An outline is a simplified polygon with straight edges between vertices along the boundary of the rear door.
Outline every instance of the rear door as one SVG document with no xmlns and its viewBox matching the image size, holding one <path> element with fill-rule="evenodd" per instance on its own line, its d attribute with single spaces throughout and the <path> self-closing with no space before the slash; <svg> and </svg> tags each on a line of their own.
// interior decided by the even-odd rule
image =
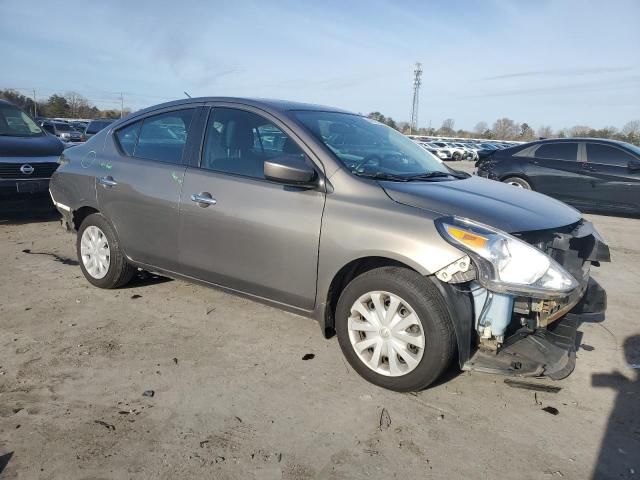
<svg viewBox="0 0 640 480">
<path fill-rule="evenodd" d="M 582 205 L 586 200 L 585 190 L 589 190 L 589 176 L 581 173 L 578 160 L 579 142 L 552 142 L 540 144 L 532 153 L 533 158 L 529 158 L 531 165 L 529 174 L 535 190 L 566 202 L 577 205 Z"/>
<path fill-rule="evenodd" d="M 177 246 L 179 219 L 179 200 L 186 166 L 182 159 L 189 140 L 189 133 L 198 109 L 191 106 L 164 111 L 124 125 L 113 132 L 103 155 L 99 157 L 97 184 L 96 188 L 99 207 L 115 227 L 120 242 L 127 256 L 137 262 L 167 270 L 176 270 L 178 254 Z"/>
<path fill-rule="evenodd" d="M 600 209 L 615 210 L 622 212 L 640 212 L 640 159 L 620 147 L 609 144 L 590 141 L 586 143 L 587 165 L 595 186 L 594 195 L 597 204 Z"/>
<path fill-rule="evenodd" d="M 200 162 L 187 168 L 180 201 L 180 234 L 179 247 L 182 272 L 192 277 L 240 291 L 308 310 L 314 308 L 320 228 L 325 199 L 324 190 L 284 186 L 264 179 L 264 160 L 281 155 L 304 156 L 309 163 L 311 152 L 298 142 L 286 125 L 256 109 L 245 107 L 214 107 L 209 115 Z M 322 172 L 317 162 L 315 168 Z"/>
</svg>

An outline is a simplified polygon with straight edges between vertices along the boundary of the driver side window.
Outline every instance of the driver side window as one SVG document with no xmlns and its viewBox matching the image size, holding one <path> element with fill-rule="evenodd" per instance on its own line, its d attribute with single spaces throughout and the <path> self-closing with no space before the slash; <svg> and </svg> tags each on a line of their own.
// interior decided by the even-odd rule
<svg viewBox="0 0 640 480">
<path fill-rule="evenodd" d="M 264 161 L 284 155 L 291 155 L 304 157 L 304 153 L 292 139 L 273 123 L 254 113 L 231 108 L 213 108 L 208 121 L 203 152 L 199 167 L 215 171 L 257 178 L 264 178 Z"/>
</svg>

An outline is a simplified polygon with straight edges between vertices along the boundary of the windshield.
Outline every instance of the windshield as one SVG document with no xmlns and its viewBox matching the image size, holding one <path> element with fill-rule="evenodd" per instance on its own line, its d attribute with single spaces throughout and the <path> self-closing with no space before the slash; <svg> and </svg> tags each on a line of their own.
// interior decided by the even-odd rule
<svg viewBox="0 0 640 480">
<path fill-rule="evenodd" d="M 394 180 L 401 180 L 438 171 L 448 176 L 454 172 L 449 169 L 436 157 L 401 133 L 376 121 L 354 114 L 312 111 L 298 111 L 293 113 L 311 132 L 315 136 L 325 144 L 348 169 L 355 175 Z"/>
<path fill-rule="evenodd" d="M 86 133 L 93 134 L 95 134 L 109 125 L 114 121 L 111 120 L 107 120 L 103 121 L 91 121 L 86 130 Z"/>
<path fill-rule="evenodd" d="M 13 105 L 5 104 L 0 104 L 0 135 L 5 136 L 34 137 L 43 135 L 43 131 L 28 115 Z"/>
<path fill-rule="evenodd" d="M 56 130 L 60 132 L 69 132 L 73 131 L 73 128 L 71 126 L 71 125 L 64 123 L 56 123 L 55 126 Z"/>
</svg>

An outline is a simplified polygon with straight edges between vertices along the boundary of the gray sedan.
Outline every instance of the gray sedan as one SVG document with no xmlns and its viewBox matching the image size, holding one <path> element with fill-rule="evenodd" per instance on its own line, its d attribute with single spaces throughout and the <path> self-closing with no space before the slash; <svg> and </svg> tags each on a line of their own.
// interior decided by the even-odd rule
<svg viewBox="0 0 640 480">
<path fill-rule="evenodd" d="M 50 191 L 68 229 L 75 231 L 80 268 L 89 282 L 100 288 L 125 287 L 139 268 L 224 289 L 315 319 L 327 337 L 335 334 L 348 361 L 361 376 L 380 386 L 399 391 L 419 390 L 434 382 L 455 359 L 461 368 L 523 376 L 546 375 L 559 380 L 572 372 L 575 361 L 574 341 L 580 316 L 603 313 L 606 294 L 590 276 L 590 267 L 610 258 L 608 249 L 595 229 L 576 210 L 546 196 L 455 171 L 397 131 L 362 116 L 334 108 L 287 102 L 231 98 L 200 98 L 167 103 L 144 110 L 111 124 L 82 145 L 64 151 Z"/>
</svg>

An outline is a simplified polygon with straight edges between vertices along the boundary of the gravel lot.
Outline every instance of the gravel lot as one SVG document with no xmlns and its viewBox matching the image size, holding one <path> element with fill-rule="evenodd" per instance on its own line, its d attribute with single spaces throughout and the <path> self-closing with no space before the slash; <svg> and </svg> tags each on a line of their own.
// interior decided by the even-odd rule
<svg viewBox="0 0 640 480">
<path fill-rule="evenodd" d="M 84 281 L 75 258 L 74 237 L 62 230 L 52 214 L 45 211 L 26 217 L 27 204 L 0 213 L 0 477 L 11 479 L 186 478 L 298 479 L 365 478 L 637 478 L 640 474 L 640 370 L 631 368 L 630 363 L 640 364 L 640 220 L 589 215 L 611 245 L 613 262 L 595 270 L 595 276 L 609 293 L 609 308 L 605 322 L 582 324 L 576 372 L 562 382 L 532 381 L 562 388 L 557 394 L 512 388 L 499 376 L 451 371 L 439 385 L 417 394 L 399 394 L 379 389 L 363 381 L 344 361 L 336 339 L 325 340 L 313 321 L 214 290 L 162 278 L 140 278 L 129 288 L 112 291 L 97 290 Z"/>
</svg>

